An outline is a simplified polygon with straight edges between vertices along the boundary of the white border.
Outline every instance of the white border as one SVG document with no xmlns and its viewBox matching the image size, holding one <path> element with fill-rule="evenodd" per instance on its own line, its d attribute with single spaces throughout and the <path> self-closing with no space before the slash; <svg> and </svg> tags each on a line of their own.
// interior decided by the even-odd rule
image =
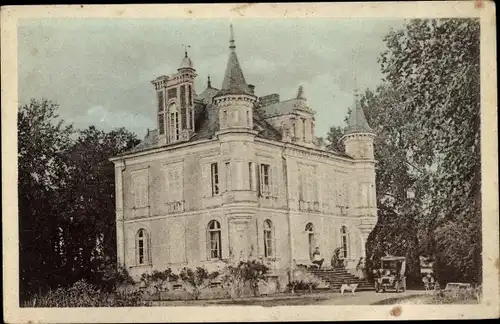
<svg viewBox="0 0 500 324">
<path fill-rule="evenodd" d="M 150 5 L 30 6 L 2 7 L 1 14 L 2 44 L 1 48 L 2 104 L 2 137 L 3 249 L 4 319 L 10 323 L 23 323 L 30 322 L 51 323 L 72 322 L 76 323 L 93 322 L 151 322 L 260 321 L 333 320 L 394 319 L 495 318 L 499 317 L 499 261 L 497 144 L 496 53 L 495 7 L 493 2 L 479 1 L 430 1 L 426 2 L 343 3 L 243 4 Z M 17 139 L 16 116 L 18 102 L 17 97 L 17 24 L 20 19 L 29 19 L 42 17 L 56 17 L 81 18 L 85 17 L 146 18 L 180 18 L 205 19 L 220 18 L 243 19 L 247 18 L 318 17 L 345 18 L 406 18 L 477 17 L 481 18 L 481 82 L 482 130 L 481 134 L 482 170 L 483 243 L 484 299 L 482 305 L 401 305 L 402 312 L 398 318 L 389 314 L 393 306 L 312 306 L 268 307 L 249 306 L 239 307 L 175 307 L 64 309 L 18 308 L 18 276 L 19 270 L 17 237 L 18 233 L 17 210 Z"/>
</svg>

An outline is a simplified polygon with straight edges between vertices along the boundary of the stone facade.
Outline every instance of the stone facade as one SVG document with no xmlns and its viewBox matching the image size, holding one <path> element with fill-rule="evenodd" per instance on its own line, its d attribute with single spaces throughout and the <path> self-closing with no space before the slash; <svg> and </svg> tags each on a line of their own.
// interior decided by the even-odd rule
<svg viewBox="0 0 500 324">
<path fill-rule="evenodd" d="M 203 265 L 209 269 L 221 268 L 227 260 L 263 259 L 278 276 L 298 264 L 311 264 L 312 250 L 318 246 L 328 268 L 334 249 L 340 247 L 349 267 L 355 267 L 359 258 L 365 256 L 365 242 L 377 220 L 373 147 L 373 133 L 362 116 L 350 120 L 345 137 L 346 152 L 328 151 L 318 144 L 314 132 L 314 111 L 309 108 L 301 86 L 295 98 L 283 102 L 275 95 L 265 102 L 254 95 L 254 87 L 247 85 L 236 57 L 234 39 L 231 34 L 230 54 L 225 80 L 220 90 L 211 87 L 210 81 L 202 93 L 196 94 L 193 84 L 196 74 L 187 52 L 177 75 L 159 77 L 153 82 L 158 93 L 158 130 L 149 132 L 143 142 L 130 151 L 111 159 L 115 165 L 116 189 L 116 215 L 118 260 L 135 278 L 147 271 Z M 193 94 L 182 93 L 185 99 L 180 99 L 180 90 L 169 91 L 182 86 Z M 357 104 L 355 112 L 361 109 Z"/>
</svg>

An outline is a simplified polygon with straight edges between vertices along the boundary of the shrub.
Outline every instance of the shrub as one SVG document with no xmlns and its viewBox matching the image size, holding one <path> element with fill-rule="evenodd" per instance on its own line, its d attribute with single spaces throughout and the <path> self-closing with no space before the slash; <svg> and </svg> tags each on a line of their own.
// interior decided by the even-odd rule
<svg viewBox="0 0 500 324">
<path fill-rule="evenodd" d="M 184 287 L 185 291 L 189 293 L 196 301 L 201 294 L 202 290 L 206 288 L 211 283 L 209 282 L 219 276 L 219 272 L 216 271 L 212 272 L 208 272 L 205 268 L 201 267 L 197 267 L 194 271 L 189 268 L 183 268 L 179 275 L 180 279 L 188 286 Z"/>
<path fill-rule="evenodd" d="M 247 287 L 251 290 L 253 295 L 256 296 L 259 294 L 259 282 L 265 279 L 270 269 L 262 262 L 255 260 L 251 260 L 249 261 L 241 261 L 236 265 L 228 264 L 224 269 L 222 277 L 222 280 L 225 286 L 231 290 L 230 294 L 233 297 L 240 298 L 244 293 L 244 288 Z"/>
<path fill-rule="evenodd" d="M 117 292 L 111 293 L 99 290 L 96 286 L 90 284 L 83 280 L 81 280 L 67 288 L 60 288 L 52 290 L 45 294 L 40 294 L 35 296 L 30 300 L 24 303 L 23 307 L 109 307 L 142 306 L 147 306 L 150 304 L 142 300 L 141 293 L 137 290 L 129 292 Z"/>
<path fill-rule="evenodd" d="M 290 290 L 293 294 L 297 290 L 306 290 L 311 292 L 318 287 L 322 282 L 312 274 L 308 272 L 304 271 L 295 271 L 293 277 L 287 286 L 288 290 Z"/>
<path fill-rule="evenodd" d="M 154 270 L 151 274 L 149 273 L 143 273 L 140 279 L 142 283 L 143 282 L 146 289 L 152 287 L 155 293 L 162 291 L 168 291 L 166 283 L 175 281 L 179 279 L 178 275 L 174 274 L 170 268 L 163 271 Z"/>
</svg>

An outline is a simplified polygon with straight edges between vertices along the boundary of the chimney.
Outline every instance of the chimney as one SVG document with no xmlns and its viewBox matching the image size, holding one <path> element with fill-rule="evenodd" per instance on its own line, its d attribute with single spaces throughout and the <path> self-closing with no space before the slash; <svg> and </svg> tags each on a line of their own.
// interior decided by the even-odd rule
<svg viewBox="0 0 500 324">
<path fill-rule="evenodd" d="M 248 87 L 251 93 L 254 94 L 255 92 L 255 86 L 251 84 L 249 84 Z"/>
<path fill-rule="evenodd" d="M 277 103 L 280 101 L 279 94 L 271 94 L 264 96 L 259 98 L 259 100 L 262 107 L 267 106 L 272 104 Z"/>
</svg>

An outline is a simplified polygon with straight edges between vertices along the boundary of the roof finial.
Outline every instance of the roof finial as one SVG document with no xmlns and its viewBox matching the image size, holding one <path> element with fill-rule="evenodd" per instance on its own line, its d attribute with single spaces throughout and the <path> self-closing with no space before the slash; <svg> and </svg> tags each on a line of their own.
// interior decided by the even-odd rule
<svg viewBox="0 0 500 324">
<path fill-rule="evenodd" d="M 296 98 L 299 99 L 305 99 L 303 87 L 301 84 L 298 89 L 297 96 Z"/>
<path fill-rule="evenodd" d="M 357 80 L 356 58 L 357 54 L 357 50 L 355 49 L 352 55 L 353 72 L 354 94 L 355 106 L 357 107 L 359 104 L 359 90 Z"/>
<path fill-rule="evenodd" d="M 207 88 L 211 88 L 211 82 L 210 75 L 208 75 L 207 86 Z"/>
<path fill-rule="evenodd" d="M 230 25 L 230 44 L 229 48 L 234 51 L 235 47 L 236 48 L 235 44 L 234 37 L 233 25 L 231 23 Z"/>
<path fill-rule="evenodd" d="M 187 58 L 188 57 L 187 48 L 190 48 L 190 45 L 183 45 L 185 50 L 185 58 Z"/>
</svg>

